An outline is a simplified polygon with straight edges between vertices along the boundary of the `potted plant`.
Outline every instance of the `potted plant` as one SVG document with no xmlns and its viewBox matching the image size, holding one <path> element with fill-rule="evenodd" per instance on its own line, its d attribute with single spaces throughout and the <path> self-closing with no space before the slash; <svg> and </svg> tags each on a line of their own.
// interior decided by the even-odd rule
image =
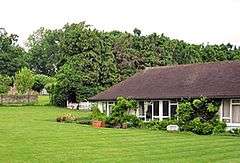
<svg viewBox="0 0 240 163">
<path fill-rule="evenodd" d="M 105 127 L 105 124 L 106 116 L 103 112 L 102 114 L 99 109 L 95 106 L 93 106 L 92 111 L 92 116 L 91 114 L 92 122 L 92 126 L 96 128 L 100 128 Z"/>
</svg>

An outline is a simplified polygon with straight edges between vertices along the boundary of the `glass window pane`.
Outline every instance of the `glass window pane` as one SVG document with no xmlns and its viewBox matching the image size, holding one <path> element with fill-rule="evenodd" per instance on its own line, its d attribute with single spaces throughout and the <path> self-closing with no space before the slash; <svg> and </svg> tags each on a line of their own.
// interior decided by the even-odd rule
<svg viewBox="0 0 240 163">
<path fill-rule="evenodd" d="M 233 105 L 232 108 L 232 122 L 235 123 L 240 123 L 240 105 Z"/>
<path fill-rule="evenodd" d="M 169 101 L 163 101 L 163 116 L 169 116 Z"/>
<path fill-rule="evenodd" d="M 112 111 L 112 105 L 109 105 L 109 115 L 111 115 Z"/>
<path fill-rule="evenodd" d="M 106 102 L 102 102 L 102 105 L 103 113 L 105 113 L 106 115 L 107 111 L 107 103 Z"/>
<path fill-rule="evenodd" d="M 144 102 L 143 101 L 139 101 L 139 116 L 144 116 Z"/>
<path fill-rule="evenodd" d="M 224 100 L 223 103 L 223 117 L 230 117 L 230 100 Z"/>
<path fill-rule="evenodd" d="M 172 105 L 170 106 L 171 112 L 171 117 L 174 117 L 175 116 L 177 112 L 176 113 L 177 105 Z"/>
<path fill-rule="evenodd" d="M 240 99 L 234 99 L 233 98 L 232 103 L 240 103 Z"/>
<path fill-rule="evenodd" d="M 146 120 L 151 120 L 152 118 L 152 105 L 150 103 L 147 107 L 146 118 Z"/>
<path fill-rule="evenodd" d="M 159 101 L 154 101 L 154 116 L 159 116 Z"/>
</svg>

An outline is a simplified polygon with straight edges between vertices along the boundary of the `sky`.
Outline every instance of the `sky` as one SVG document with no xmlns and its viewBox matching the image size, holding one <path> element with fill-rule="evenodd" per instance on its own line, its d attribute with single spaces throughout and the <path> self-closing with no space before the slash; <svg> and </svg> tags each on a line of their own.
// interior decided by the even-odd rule
<svg viewBox="0 0 240 163">
<path fill-rule="evenodd" d="M 180 39 L 192 43 L 207 43 L 211 44 L 230 43 L 240 46 L 240 0 L 0 0 L 0 27 L 6 28 L 7 32 L 19 35 L 19 41 L 20 45 L 24 45 L 29 35 L 34 31 L 41 27 L 45 27 L 51 29 L 60 28 L 67 23 L 75 23 L 83 21 L 100 30 L 109 31 L 116 30 L 132 32 L 135 27 L 141 30 L 144 35 L 155 32 L 160 34 L 163 33 L 167 36 L 176 39 Z"/>
</svg>

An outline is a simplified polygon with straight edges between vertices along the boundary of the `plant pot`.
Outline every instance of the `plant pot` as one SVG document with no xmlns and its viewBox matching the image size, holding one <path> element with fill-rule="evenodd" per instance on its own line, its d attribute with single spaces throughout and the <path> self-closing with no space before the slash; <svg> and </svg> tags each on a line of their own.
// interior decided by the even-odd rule
<svg viewBox="0 0 240 163">
<path fill-rule="evenodd" d="M 127 123 L 123 123 L 122 126 L 123 129 L 127 129 L 128 127 Z"/>
<path fill-rule="evenodd" d="M 92 120 L 92 126 L 95 128 L 100 128 L 105 127 L 105 122 L 103 121 L 94 120 L 93 122 Z"/>
</svg>

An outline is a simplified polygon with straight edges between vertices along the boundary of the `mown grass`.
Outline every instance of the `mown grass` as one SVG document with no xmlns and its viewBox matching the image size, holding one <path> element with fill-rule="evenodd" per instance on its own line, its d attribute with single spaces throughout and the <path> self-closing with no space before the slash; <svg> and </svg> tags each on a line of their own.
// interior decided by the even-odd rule
<svg viewBox="0 0 240 163">
<path fill-rule="evenodd" d="M 88 112 L 79 112 L 51 106 L 22 106 L 17 107 L 0 107 L 0 162 L 239 162 L 240 148 L 240 138 L 228 136 L 200 136 L 187 133 L 171 133 L 156 131 L 136 129 L 109 129 L 111 128 L 95 129 L 90 126 L 70 123 L 59 123 L 55 122 L 56 117 L 67 112 L 80 116 L 89 116 Z"/>
<path fill-rule="evenodd" d="M 35 105 L 49 105 L 50 101 L 49 96 L 38 96 L 38 100 Z"/>
</svg>

